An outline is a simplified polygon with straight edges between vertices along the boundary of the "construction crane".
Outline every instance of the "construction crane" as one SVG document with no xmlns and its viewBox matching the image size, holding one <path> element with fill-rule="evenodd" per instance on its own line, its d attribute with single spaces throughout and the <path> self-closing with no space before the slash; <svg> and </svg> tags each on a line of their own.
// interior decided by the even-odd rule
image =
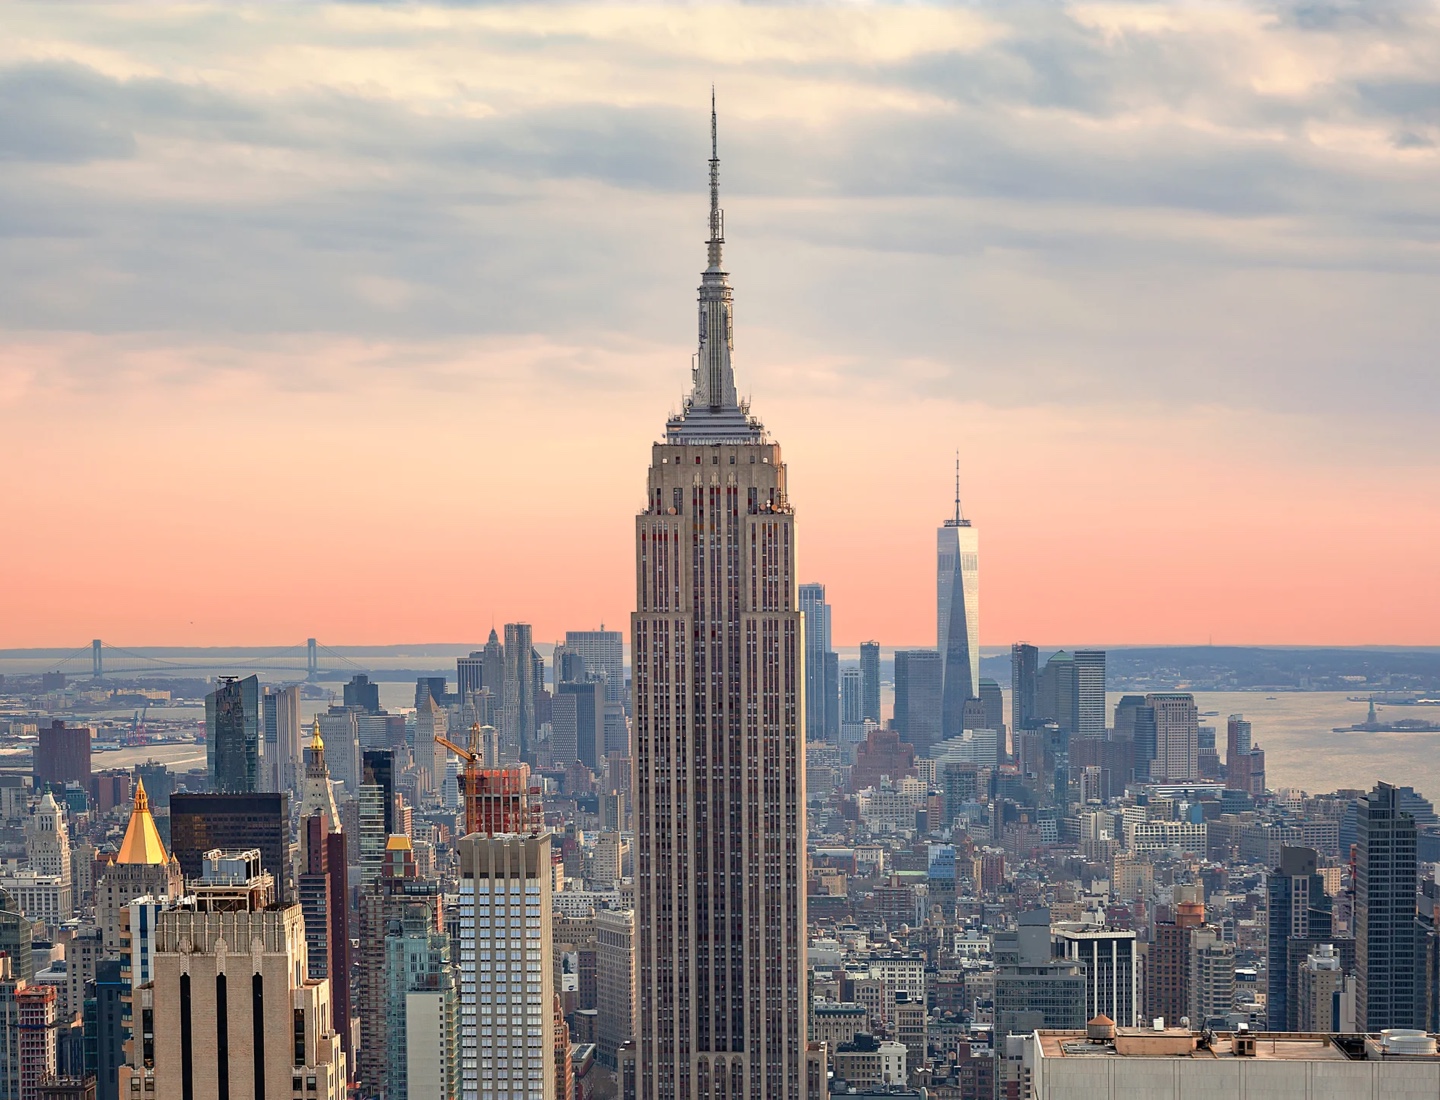
<svg viewBox="0 0 1440 1100">
<path fill-rule="evenodd" d="M 147 699 L 142 710 L 137 710 L 132 723 L 127 740 L 131 744 L 144 744 L 146 739 L 143 735 L 145 718 L 148 716 L 149 702 Z"/>
<path fill-rule="evenodd" d="M 520 763 L 509 767 L 485 768 L 482 744 L 485 733 L 494 734 L 493 727 L 482 727 L 477 723 L 471 725 L 469 748 L 462 748 L 441 735 L 434 735 L 434 741 L 454 753 L 465 762 L 460 781 L 465 804 L 466 834 L 533 833 L 538 831 L 542 822 L 538 787 L 531 787 L 528 764 Z"/>
</svg>

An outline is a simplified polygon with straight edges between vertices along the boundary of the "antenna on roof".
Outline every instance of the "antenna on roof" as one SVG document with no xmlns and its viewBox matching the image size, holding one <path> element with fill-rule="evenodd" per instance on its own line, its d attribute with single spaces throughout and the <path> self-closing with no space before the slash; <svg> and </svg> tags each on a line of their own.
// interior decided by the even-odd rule
<svg viewBox="0 0 1440 1100">
<path fill-rule="evenodd" d="M 958 449 L 957 448 L 955 463 L 955 495 L 954 502 L 955 508 L 954 523 L 957 527 L 961 524 L 963 519 L 961 507 L 960 484 L 960 458 Z"/>
</svg>

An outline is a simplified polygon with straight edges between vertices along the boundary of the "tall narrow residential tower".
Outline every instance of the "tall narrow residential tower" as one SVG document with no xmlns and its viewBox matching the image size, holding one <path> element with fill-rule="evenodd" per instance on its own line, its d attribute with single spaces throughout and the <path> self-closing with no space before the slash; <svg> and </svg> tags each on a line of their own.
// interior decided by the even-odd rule
<svg viewBox="0 0 1440 1100">
<path fill-rule="evenodd" d="M 962 514 L 959 481 L 959 463 L 957 457 L 954 514 L 937 531 L 937 597 L 938 647 L 942 660 L 942 699 L 941 728 L 944 739 L 957 736 L 963 731 L 965 702 L 978 697 L 979 675 L 979 595 L 978 532 Z"/>
<path fill-rule="evenodd" d="M 713 112 L 709 259 L 699 291 L 699 339 L 691 393 L 652 451 L 645 506 L 636 519 L 637 610 L 632 618 L 633 741 L 637 827 L 638 1085 L 640 1100 L 799 1100 L 805 1095 L 807 1016 L 802 624 L 796 592 L 795 527 L 780 450 L 738 397 L 732 369 L 732 292 L 721 261 L 723 238 Z"/>
</svg>

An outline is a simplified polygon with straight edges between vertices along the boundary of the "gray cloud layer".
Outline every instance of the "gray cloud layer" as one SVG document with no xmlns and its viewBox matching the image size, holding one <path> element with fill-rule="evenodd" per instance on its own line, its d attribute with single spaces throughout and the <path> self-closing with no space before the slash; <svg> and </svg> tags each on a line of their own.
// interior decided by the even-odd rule
<svg viewBox="0 0 1440 1100">
<path fill-rule="evenodd" d="M 226 18 L 126 29 L 143 75 L 115 75 L 78 38 L 73 58 L 14 56 L 0 66 L 0 322 L 11 329 L 181 333 L 221 340 L 233 334 L 328 332 L 397 339 L 537 333 L 605 341 L 617 333 L 685 346 L 703 233 L 705 124 L 694 70 L 727 89 L 764 85 L 778 95 L 722 117 L 722 157 L 743 351 L 769 334 L 786 352 L 833 360 L 836 386 L 884 376 L 902 358 L 934 364 L 919 393 L 1008 403 L 1105 401 L 1134 395 L 1327 414 L 1417 415 L 1435 407 L 1440 259 L 1440 83 L 1425 76 L 1427 59 L 1440 58 L 1440 20 L 1433 5 L 1297 5 L 1246 15 L 1243 26 L 1098 27 L 1059 5 L 982 12 L 998 33 L 987 45 L 882 56 L 823 54 L 708 65 L 648 39 L 496 30 L 477 44 L 475 63 L 591 64 L 611 77 L 544 97 L 457 90 L 445 106 L 350 79 L 224 81 L 154 64 L 146 34 L 201 59 L 225 36 Z M 337 29 L 319 22 L 307 31 L 328 50 L 422 49 L 445 31 Z M 294 32 L 261 19 L 243 27 L 255 47 Z M 1409 69 L 1362 60 L 1378 48 L 1411 59 Z M 1317 70 L 1305 79 L 1282 79 L 1298 55 Z M 802 109 L 833 93 L 836 110 Z"/>
</svg>

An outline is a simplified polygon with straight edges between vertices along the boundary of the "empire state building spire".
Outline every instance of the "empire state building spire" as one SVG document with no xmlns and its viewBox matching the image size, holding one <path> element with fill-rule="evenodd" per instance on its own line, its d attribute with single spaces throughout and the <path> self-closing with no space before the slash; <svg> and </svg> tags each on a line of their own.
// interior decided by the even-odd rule
<svg viewBox="0 0 1440 1100">
<path fill-rule="evenodd" d="M 713 88 L 711 121 L 712 155 L 709 162 L 710 207 L 707 264 L 698 293 L 698 346 L 692 369 L 692 392 L 686 399 L 683 412 L 667 424 L 668 441 L 749 442 L 763 438 L 763 427 L 749 416 L 748 404 L 739 401 L 731 360 L 733 348 L 733 291 L 728 282 L 728 273 L 723 270 L 724 216 L 719 204 L 719 171 L 717 119 Z"/>
<path fill-rule="evenodd" d="M 636 610 L 631 619 L 636 891 L 636 978 L 641 997 L 635 1026 L 637 1100 L 810 1100 L 810 1083 L 824 1089 L 824 1058 L 807 1048 L 809 1007 L 806 932 L 804 722 L 804 617 L 796 593 L 796 524 L 781 450 L 737 399 L 730 361 L 731 292 L 721 264 L 722 234 L 713 107 L 709 260 L 700 289 L 700 336 L 692 394 L 652 451 L 644 509 L 636 518 Z"/>
</svg>

